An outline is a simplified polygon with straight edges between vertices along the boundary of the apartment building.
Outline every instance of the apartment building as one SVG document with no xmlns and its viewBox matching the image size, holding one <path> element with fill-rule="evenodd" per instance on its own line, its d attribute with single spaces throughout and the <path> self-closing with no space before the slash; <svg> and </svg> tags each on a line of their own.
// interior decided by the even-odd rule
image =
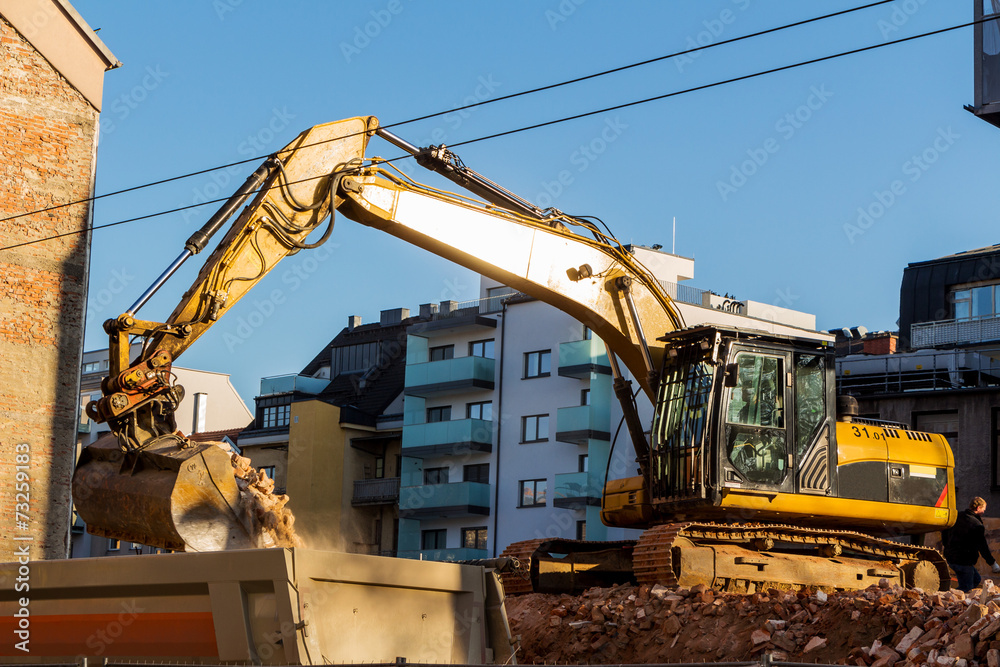
<svg viewBox="0 0 1000 667">
<path fill-rule="evenodd" d="M 862 415 L 903 423 L 917 430 L 944 433 L 954 451 L 956 463 L 956 491 L 960 505 L 977 495 L 1000 505 L 1000 284 L 1000 244 L 909 264 L 904 271 L 900 291 L 899 332 L 868 332 L 860 327 L 837 332 L 838 358 L 837 364 L 838 392 L 856 396 Z"/>
<path fill-rule="evenodd" d="M 635 457 L 612 386 L 610 365 L 604 345 L 585 326 L 562 311 L 484 278 L 478 299 L 468 303 L 423 304 L 413 317 L 406 308 L 382 312 L 380 322 L 364 325 L 356 317 L 300 374 L 282 379 L 285 391 L 275 393 L 273 379 L 263 379 L 255 426 L 239 441 L 256 465 L 265 465 L 271 454 L 253 454 L 257 437 L 269 437 L 271 447 L 287 446 L 287 474 L 275 473 L 280 485 L 284 478 L 297 520 L 343 533 L 345 549 L 427 559 L 469 559 L 496 556 L 512 541 L 546 537 L 621 539 L 635 532 L 605 527 L 598 516 L 605 478 L 635 475 Z M 633 245 L 629 249 L 660 279 L 690 325 L 712 322 L 829 339 L 834 337 L 816 332 L 814 316 L 761 303 L 724 297 L 680 284 L 693 275 L 693 260 Z M 640 419 L 651 424 L 652 405 L 639 396 Z M 361 513 L 367 502 L 382 503 L 379 515 Z M 366 401 L 364 393 L 378 386 L 382 394 L 378 402 Z M 378 544 L 363 542 L 358 536 L 379 535 Z M 326 513 L 323 521 L 315 521 L 318 510 Z M 281 427 L 268 416 L 277 414 Z"/>
</svg>

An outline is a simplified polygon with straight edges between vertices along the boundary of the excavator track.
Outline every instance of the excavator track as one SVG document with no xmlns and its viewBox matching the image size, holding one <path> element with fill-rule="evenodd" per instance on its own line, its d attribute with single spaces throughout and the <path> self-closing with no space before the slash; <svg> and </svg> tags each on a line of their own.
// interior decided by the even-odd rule
<svg viewBox="0 0 1000 667">
<path fill-rule="evenodd" d="M 506 594 L 537 592 L 579 592 L 589 586 L 607 586 L 625 581 L 676 588 L 702 584 L 720 591 L 746 593 L 769 589 L 823 588 L 829 591 L 863 589 L 884 579 L 901 586 L 931 590 L 948 590 L 951 576 L 942 555 L 936 549 L 899 543 L 856 532 L 813 529 L 784 525 L 732 525 L 694 522 L 666 524 L 646 530 L 637 542 L 590 542 L 561 539 L 537 539 L 511 544 L 501 555 L 515 557 L 522 563 L 522 571 L 502 575 Z"/>
<path fill-rule="evenodd" d="M 606 587 L 633 582 L 632 561 L 632 550 L 635 545 L 634 540 L 616 541 L 586 541 L 558 538 L 549 538 L 512 543 L 501 556 L 512 556 L 518 559 L 521 565 L 521 577 L 504 579 L 505 593 L 516 594 L 532 592 L 557 593 L 567 592 L 578 593 L 593 587 Z"/>
<path fill-rule="evenodd" d="M 517 559 L 520 565 L 517 570 L 501 572 L 501 578 L 505 594 L 510 595 L 517 595 L 531 593 L 533 589 L 530 577 L 530 566 L 532 557 L 540 545 L 548 540 L 542 539 L 537 539 L 512 543 L 501 553 L 501 557 L 509 557 Z"/>
<path fill-rule="evenodd" d="M 671 587 L 690 586 L 701 583 L 719 590 L 750 593 L 760 589 L 813 587 L 834 590 L 862 589 L 885 579 L 902 586 L 945 591 L 950 585 L 948 566 L 939 552 L 931 548 L 898 543 L 857 532 L 813 529 L 782 525 L 730 525 L 706 523 L 678 523 L 658 526 L 646 531 L 638 541 L 633 553 L 633 566 L 637 583 Z"/>
</svg>

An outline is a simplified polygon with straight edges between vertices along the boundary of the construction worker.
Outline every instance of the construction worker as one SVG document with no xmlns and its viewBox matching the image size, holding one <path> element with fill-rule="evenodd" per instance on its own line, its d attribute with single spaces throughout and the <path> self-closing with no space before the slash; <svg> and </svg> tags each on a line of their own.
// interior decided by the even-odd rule
<svg viewBox="0 0 1000 667">
<path fill-rule="evenodd" d="M 976 567 L 980 555 L 991 566 L 994 573 L 1000 573 L 1000 566 L 991 553 L 985 537 L 985 528 L 981 517 L 984 513 L 987 505 L 985 500 L 975 496 L 970 502 L 969 508 L 959 514 L 955 524 L 951 529 L 941 532 L 945 558 L 957 576 L 958 588 L 964 592 L 977 588 L 982 580 Z"/>
</svg>

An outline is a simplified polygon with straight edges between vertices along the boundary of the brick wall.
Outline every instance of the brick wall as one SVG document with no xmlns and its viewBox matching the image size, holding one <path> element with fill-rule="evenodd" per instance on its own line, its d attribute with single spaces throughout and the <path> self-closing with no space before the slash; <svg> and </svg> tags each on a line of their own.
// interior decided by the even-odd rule
<svg viewBox="0 0 1000 667">
<path fill-rule="evenodd" d="M 17 547 L 31 543 L 31 558 L 61 558 L 67 556 L 71 477 L 75 458 L 76 419 L 90 233 L 84 233 L 0 251 L 0 561 L 14 560 Z M 91 195 L 98 112 L 17 32 L 0 17 L 0 218 L 82 199 Z M 59 234 L 88 229 L 89 205 L 79 204 L 0 223 L 0 248 Z M 18 506 L 15 472 L 19 445 L 27 444 L 30 499 L 26 508 Z M 18 524 L 17 510 L 27 509 L 28 530 Z M 33 538 L 30 542 L 13 540 L 14 536 Z"/>
</svg>

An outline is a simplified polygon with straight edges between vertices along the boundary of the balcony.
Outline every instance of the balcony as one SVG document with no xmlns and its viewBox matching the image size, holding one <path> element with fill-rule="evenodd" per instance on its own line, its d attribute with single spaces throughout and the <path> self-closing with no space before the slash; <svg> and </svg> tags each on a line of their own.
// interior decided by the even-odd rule
<svg viewBox="0 0 1000 667">
<path fill-rule="evenodd" d="M 492 452 L 493 422 L 479 419 L 456 420 L 408 425 L 403 427 L 402 438 L 402 452 L 404 456 L 426 457 L 442 455 L 459 454 L 469 452 Z"/>
<path fill-rule="evenodd" d="M 610 375 L 610 367 L 603 341 L 596 339 L 583 340 L 561 343 L 559 349 L 559 360 L 558 375 L 566 377 L 572 377 L 580 379 L 589 379 L 591 373 L 599 373 Z"/>
<path fill-rule="evenodd" d="M 490 510 L 490 484 L 476 482 L 460 482 L 456 483 L 403 487 L 400 492 L 399 517 L 418 520 L 480 515 L 488 515 Z"/>
<path fill-rule="evenodd" d="M 398 557 L 405 558 L 438 561 L 459 561 L 481 559 L 485 559 L 489 557 L 488 551 L 484 549 L 456 548 L 450 549 L 422 550 L 402 551 L 396 552 Z"/>
<path fill-rule="evenodd" d="M 400 477 L 359 480 L 355 480 L 352 499 L 352 506 L 362 506 L 394 504 L 400 499 Z"/>
<path fill-rule="evenodd" d="M 556 440 L 572 444 L 586 444 L 587 440 L 603 440 L 607 441 L 611 440 L 610 427 L 610 409 L 599 409 L 595 406 L 584 405 L 569 407 L 559 408 L 557 412 Z"/>
<path fill-rule="evenodd" d="M 578 472 L 574 473 L 555 474 L 555 495 L 553 501 L 554 506 L 569 509 L 582 509 L 588 506 L 600 506 L 602 491 L 600 484 L 590 476 L 590 472 Z"/>
<path fill-rule="evenodd" d="M 330 383 L 329 379 L 315 378 L 293 374 L 262 378 L 260 386 L 260 396 L 298 392 L 315 395 L 321 392 Z"/>
<path fill-rule="evenodd" d="M 1000 317 L 983 317 L 983 318 L 964 320 L 950 320 L 922 323 L 911 324 L 911 347 L 916 348 L 923 348 L 975 344 L 1000 341 Z"/>
<path fill-rule="evenodd" d="M 404 392 L 409 395 L 424 397 L 459 393 L 477 389 L 494 390 L 496 363 L 494 359 L 472 356 L 406 365 Z"/>
</svg>

